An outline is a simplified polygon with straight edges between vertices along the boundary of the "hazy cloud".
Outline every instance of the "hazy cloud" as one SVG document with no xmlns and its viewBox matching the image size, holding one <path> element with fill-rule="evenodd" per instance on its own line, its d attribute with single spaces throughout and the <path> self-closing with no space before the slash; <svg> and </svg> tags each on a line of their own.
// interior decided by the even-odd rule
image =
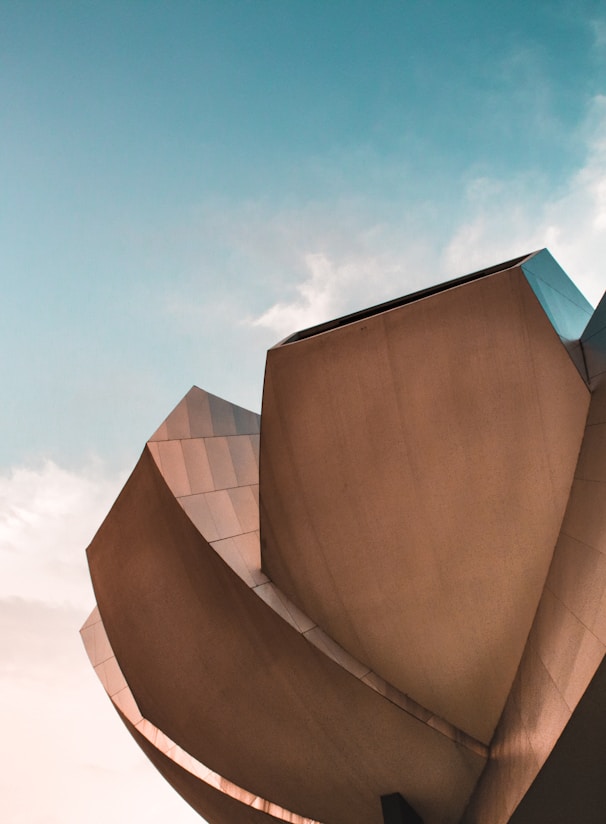
<svg viewBox="0 0 606 824">
<path fill-rule="evenodd" d="M 0 719 L 7 753 L 0 776 L 3 819 L 12 824 L 104 824 L 109 820 L 138 821 L 143 800 L 146 806 L 145 820 L 151 824 L 200 820 L 161 779 L 126 732 L 89 664 L 78 634 L 84 611 L 75 608 L 51 606 L 19 599 L 2 599 L 0 603 L 0 692 Z M 44 803 L 29 802 L 34 784 L 36 796 Z"/>
<path fill-rule="evenodd" d="M 351 302 L 352 298 L 366 289 L 368 282 L 372 281 L 377 286 L 387 278 L 393 276 L 393 265 L 373 258 L 338 262 L 321 253 L 315 254 L 305 255 L 305 265 L 309 274 L 307 279 L 296 286 L 297 297 L 293 301 L 275 304 L 253 321 L 253 325 L 265 327 L 282 336 L 299 329 L 311 326 L 338 313 L 346 302 Z"/>
<path fill-rule="evenodd" d="M 548 194 L 541 181 L 525 178 L 502 180 L 484 178 L 472 179 L 467 186 L 463 209 L 466 218 L 448 241 L 443 254 L 443 269 L 458 270 L 466 263 L 469 270 L 547 246 L 563 267 L 591 301 L 596 303 L 603 293 L 606 281 L 603 262 L 606 258 L 606 96 L 594 97 L 582 130 L 585 139 L 586 153 L 583 165 L 573 173 L 556 194 Z"/>
<path fill-rule="evenodd" d="M 93 597 L 86 568 L 84 551 L 118 493 L 124 479 L 124 472 L 111 476 L 104 473 L 100 465 L 92 465 L 78 472 L 67 470 L 49 460 L 36 467 L 18 467 L 0 475 L 0 565 L 2 569 L 0 580 L 0 599 L 12 596 L 43 603 L 84 608 L 91 605 Z"/>
<path fill-rule="evenodd" d="M 107 476 L 97 464 L 76 473 L 49 461 L 36 467 L 20 467 L 0 476 L 0 695 L 0 723 L 9 757 L 4 760 L 0 778 L 3 819 L 14 824 L 103 824 L 109 820 L 137 821 L 145 798 L 147 823 L 199 821 L 198 818 L 159 777 L 124 729 L 89 664 L 77 631 L 94 605 L 85 558 L 85 548 L 104 517 L 124 480 L 124 474 Z M 23 803 L 32 795 L 32 785 L 43 803 Z M 111 772 L 111 791 L 107 776 Z"/>
<path fill-rule="evenodd" d="M 446 224 L 443 213 L 425 214 L 425 224 L 405 213 L 397 217 L 393 214 L 379 223 L 364 225 L 364 211 L 358 211 L 350 224 L 349 248 L 342 234 L 331 239 L 325 234 L 322 245 L 302 255 L 303 271 L 290 299 L 277 301 L 249 321 L 255 326 L 270 329 L 279 337 L 353 310 L 544 247 L 548 248 L 590 300 L 597 303 L 604 289 L 605 275 L 602 261 L 606 258 L 606 96 L 595 96 L 580 130 L 586 149 L 583 164 L 571 173 L 554 195 L 546 180 L 532 174 L 504 179 L 470 173 L 456 205 L 450 204 L 451 211 L 456 208 L 456 220 Z"/>
</svg>

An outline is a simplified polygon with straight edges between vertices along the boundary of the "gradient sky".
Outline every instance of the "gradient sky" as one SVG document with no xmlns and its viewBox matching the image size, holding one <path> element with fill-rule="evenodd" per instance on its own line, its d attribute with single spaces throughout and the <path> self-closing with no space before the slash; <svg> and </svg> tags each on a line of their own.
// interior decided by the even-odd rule
<svg viewBox="0 0 606 824">
<path fill-rule="evenodd" d="M 3 402 L 0 407 L 0 675 L 2 726 L 12 746 L 5 747 L 0 778 L 3 813 L 12 824 L 96 824 L 102 822 L 191 822 L 199 820 L 138 754 L 88 667 L 76 632 L 93 603 L 83 552 L 149 436 L 193 383 L 256 411 L 260 406 L 265 349 L 298 328 L 546 246 L 594 304 L 606 286 L 606 14 L 603 2 L 547 0 L 484 3 L 461 0 L 242 0 L 0 1 L 0 332 Z M 33 773 L 43 785 L 32 793 Z"/>
</svg>

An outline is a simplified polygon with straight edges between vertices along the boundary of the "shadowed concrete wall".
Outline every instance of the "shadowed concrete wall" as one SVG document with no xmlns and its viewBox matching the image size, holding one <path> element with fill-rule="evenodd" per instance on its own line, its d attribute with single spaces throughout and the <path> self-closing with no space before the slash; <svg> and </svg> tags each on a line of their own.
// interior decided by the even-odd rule
<svg viewBox="0 0 606 824">
<path fill-rule="evenodd" d="M 544 766 L 512 816 L 509 824 L 538 824 L 543 821 L 552 824 L 570 824 L 575 821 L 584 824 L 604 824 L 606 808 L 606 783 L 604 779 L 604 743 L 606 739 L 606 659 L 601 664 Z"/>
<path fill-rule="evenodd" d="M 491 748 L 491 757 L 465 817 L 466 824 L 505 824 L 543 766 L 600 664 L 606 651 L 606 381 L 594 388 L 588 414 L 585 434 L 565 515 L 544 590 L 515 681 Z M 603 752 L 596 755 L 603 761 Z"/>
</svg>

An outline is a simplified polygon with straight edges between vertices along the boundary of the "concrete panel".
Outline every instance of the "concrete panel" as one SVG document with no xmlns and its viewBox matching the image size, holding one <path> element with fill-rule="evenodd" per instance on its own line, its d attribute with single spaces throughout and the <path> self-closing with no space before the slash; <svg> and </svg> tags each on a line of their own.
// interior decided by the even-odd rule
<svg viewBox="0 0 606 824">
<path fill-rule="evenodd" d="M 209 543 L 215 542 L 223 538 L 232 536 L 220 535 L 219 530 L 215 522 L 211 508 L 208 502 L 208 495 L 204 494 L 188 496 L 180 499 L 180 503 L 186 513 L 196 528 L 205 538 Z"/>
<path fill-rule="evenodd" d="M 566 504 L 585 423 L 590 394 L 522 272 L 514 268 L 326 332 L 275 348 L 268 353 L 262 417 L 260 500 L 263 569 L 280 589 L 348 652 L 413 700 L 484 742 L 491 740 L 517 669 L 544 584 Z"/>
<path fill-rule="evenodd" d="M 250 486 L 242 486 L 227 490 L 230 499 L 240 525 L 239 533 L 249 533 L 259 529 L 259 508 L 253 492 Z"/>
<path fill-rule="evenodd" d="M 490 765 L 482 777 L 464 820 L 466 824 L 506 824 L 515 809 L 521 805 L 512 820 L 519 824 L 524 821 L 595 821 L 596 798 L 601 796 L 598 788 L 592 789 L 592 796 L 582 801 L 581 807 L 590 810 L 589 818 L 578 815 L 566 818 L 546 794 L 541 801 L 541 814 L 537 815 L 539 801 L 537 791 L 531 790 L 528 802 L 523 801 L 531 786 L 544 787 L 543 770 L 548 775 L 556 774 L 548 765 L 557 750 L 557 764 L 569 764 L 585 757 L 578 752 L 578 740 L 570 752 L 562 751 L 569 727 L 575 724 L 575 713 L 593 677 L 602 665 L 606 648 L 606 499 L 606 426 L 594 422 L 603 418 L 604 388 L 598 385 L 593 392 L 583 441 L 568 504 L 541 600 L 509 699 L 492 743 Z M 519 766 L 513 776 L 505 753 L 514 753 Z M 508 802 L 503 809 L 495 810 L 495 800 L 507 794 Z M 569 816 L 572 809 L 567 801 L 562 807 Z M 560 786 L 553 789 L 560 798 Z M 596 778 L 593 767 L 588 773 Z M 579 775 L 575 766 L 571 774 Z"/>
<path fill-rule="evenodd" d="M 569 824 L 576 821 L 585 824 L 603 824 L 606 807 L 606 783 L 604 779 L 604 743 L 606 739 L 606 665 L 602 663 L 584 694 L 569 722 L 559 738 L 548 760 L 510 819 L 510 824 L 536 824 L 543 821 L 552 824 Z"/>
<path fill-rule="evenodd" d="M 596 381 L 592 387 L 592 398 L 587 420 L 587 426 L 606 422 L 606 380 L 601 379 Z"/>
<path fill-rule="evenodd" d="M 214 483 L 214 488 L 218 490 L 236 486 L 238 483 L 227 438 L 225 437 L 216 437 L 211 439 L 207 439 L 205 443 Z"/>
<path fill-rule="evenodd" d="M 186 469 L 190 485 L 191 494 L 197 494 L 212 491 L 215 487 L 206 449 L 206 441 L 201 438 L 193 438 L 181 442 Z M 147 444 L 151 448 L 154 444 Z M 172 493 L 176 494 L 174 488 Z"/>
<path fill-rule="evenodd" d="M 215 433 L 213 426 L 210 403 L 210 394 L 196 387 L 192 387 L 190 391 L 186 396 L 185 400 L 187 407 L 190 426 L 191 438 L 212 437 Z"/>
<path fill-rule="evenodd" d="M 606 554 L 562 533 L 557 544 L 546 585 L 547 589 L 555 595 L 581 623 L 594 632 L 597 638 L 606 644 L 606 637 L 594 628 L 602 612 L 602 603 L 606 587 Z"/>
<path fill-rule="evenodd" d="M 197 812 L 210 824 L 280 824 L 284 819 L 277 818 L 261 810 L 248 806 L 205 783 L 155 747 L 128 721 L 126 717 L 122 716 L 124 723 L 135 740 L 161 774 L 189 804 Z"/>
<path fill-rule="evenodd" d="M 589 630 L 587 626 L 554 595 L 547 588 L 542 597 L 533 627 L 532 637 L 537 653 L 562 697 L 571 711 L 574 709 L 604 656 L 606 648 Z"/>
<path fill-rule="evenodd" d="M 155 443 L 159 457 L 159 465 L 162 473 L 177 497 L 188 495 L 192 492 L 184 458 L 181 440 L 167 440 Z"/>
<path fill-rule="evenodd" d="M 258 437 L 250 436 L 246 436 L 229 437 L 228 444 L 233 464 L 237 477 L 237 485 L 241 486 L 253 484 L 258 484 Z"/>
<path fill-rule="evenodd" d="M 185 397 L 177 406 L 166 422 L 167 426 L 166 433 L 168 439 L 183 439 L 191 437 L 191 431 L 187 405 L 187 400 Z"/>
<path fill-rule="evenodd" d="M 485 760 L 389 702 L 323 655 L 274 613 L 235 575 L 201 537 L 166 486 L 150 454 L 146 452 L 89 549 L 89 561 L 99 607 L 113 649 L 143 716 L 193 757 L 247 790 L 313 819 L 338 824 L 380 824 L 379 796 L 388 788 L 405 796 L 428 824 L 458 821 Z"/>
<path fill-rule="evenodd" d="M 221 398 L 209 394 L 208 397 L 209 402 L 214 434 L 217 435 L 234 435 L 238 434 L 233 405 Z"/>
<path fill-rule="evenodd" d="M 202 461 L 203 481 L 212 487 L 205 494 L 179 495 L 183 485 L 174 482 L 174 472 L 164 473 L 161 461 L 156 457 L 156 463 L 169 487 L 196 527 L 218 554 L 247 585 L 284 620 L 299 631 L 305 639 L 371 689 L 456 742 L 463 744 L 483 757 L 487 754 L 486 746 L 419 704 L 372 671 L 337 643 L 275 586 L 262 571 L 259 538 L 259 506 L 258 483 L 227 488 L 228 502 L 222 485 L 235 482 L 234 469 L 239 483 L 258 479 L 258 461 L 259 435 L 214 436 L 170 442 L 161 445 L 182 446 L 189 479 L 196 475 L 196 468 L 187 462 L 198 458 Z M 207 394 L 196 388 L 186 395 L 190 419 L 205 422 L 208 430 L 209 403 Z M 159 450 L 160 443 L 149 442 L 150 451 L 154 457 Z M 237 409 L 234 405 L 234 420 L 238 420 Z M 214 477 L 208 459 L 209 454 L 213 465 Z M 232 463 L 235 455 L 239 464 Z"/>
<path fill-rule="evenodd" d="M 217 774 L 182 749 L 163 732 L 143 717 L 118 665 L 104 628 L 98 609 L 95 609 L 80 632 L 92 665 L 97 651 L 88 631 L 93 629 L 96 635 L 103 638 L 103 647 L 110 652 L 104 667 L 96 666 L 97 674 L 119 714 L 136 741 L 165 776 L 199 813 L 203 811 L 208 821 L 217 808 L 220 812 L 221 818 L 215 820 L 224 822 L 245 821 L 285 821 L 291 824 L 321 824 L 284 809 L 269 800 L 258 797 Z"/>
</svg>

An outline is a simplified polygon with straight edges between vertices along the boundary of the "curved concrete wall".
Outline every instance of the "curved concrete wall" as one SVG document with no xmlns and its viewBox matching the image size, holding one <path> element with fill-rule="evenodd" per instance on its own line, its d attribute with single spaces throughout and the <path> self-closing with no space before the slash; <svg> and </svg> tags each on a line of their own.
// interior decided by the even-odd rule
<svg viewBox="0 0 606 824">
<path fill-rule="evenodd" d="M 263 401 L 260 476 L 262 567 L 277 586 L 345 649 L 400 691 L 487 745 L 504 707 L 540 597 L 565 508 L 584 427 L 589 397 L 588 389 L 519 266 L 313 336 L 273 348 L 268 354 Z"/>
<path fill-rule="evenodd" d="M 487 757 L 487 747 L 406 695 L 351 655 L 293 603 L 261 569 L 258 490 L 259 418 L 193 386 L 147 444 L 162 475 L 175 497 L 203 536 L 226 563 L 256 594 L 310 643 L 373 690 L 418 719 L 482 756 Z"/>
<path fill-rule="evenodd" d="M 317 650 L 251 591 L 200 535 L 166 485 L 147 449 L 89 549 L 89 562 L 100 611 L 112 648 L 143 716 L 190 755 L 243 788 L 300 815 L 332 824 L 380 824 L 381 815 L 377 800 L 385 791 L 401 791 L 428 824 L 458 821 L 485 760 L 392 704 Z"/>
<path fill-rule="evenodd" d="M 570 497 L 545 586 L 512 690 L 492 743 L 490 760 L 464 820 L 468 824 L 506 824 L 547 760 L 604 657 L 606 650 L 606 381 L 594 388 Z M 545 800 L 546 816 L 549 808 L 547 794 Z M 520 813 L 517 824 L 525 820 Z M 603 760 L 603 753 L 595 755 Z"/>
<path fill-rule="evenodd" d="M 606 652 L 606 427 L 606 394 L 601 346 L 606 310 L 597 311 L 579 341 L 575 336 L 589 314 L 586 304 L 548 253 L 543 252 L 294 336 L 268 354 L 261 439 L 260 417 L 194 387 L 158 429 L 87 553 L 99 607 L 81 630 L 90 659 L 125 724 L 161 772 L 210 824 L 381 824 L 380 796 L 399 792 L 427 824 L 504 824 L 536 821 L 537 799 L 571 762 L 568 748 L 595 709 L 585 693 Z M 595 812 L 599 792 L 583 808 Z"/>
<path fill-rule="evenodd" d="M 90 661 L 119 715 L 135 739 L 161 772 L 196 810 L 205 816 L 209 822 L 226 820 L 225 816 L 229 815 L 229 821 L 239 824 L 246 822 L 287 822 L 291 824 L 321 824 L 297 815 L 266 800 L 250 793 L 219 775 L 195 759 L 147 719 L 143 717 L 113 653 L 97 606 L 81 629 L 81 634 Z"/>
</svg>

